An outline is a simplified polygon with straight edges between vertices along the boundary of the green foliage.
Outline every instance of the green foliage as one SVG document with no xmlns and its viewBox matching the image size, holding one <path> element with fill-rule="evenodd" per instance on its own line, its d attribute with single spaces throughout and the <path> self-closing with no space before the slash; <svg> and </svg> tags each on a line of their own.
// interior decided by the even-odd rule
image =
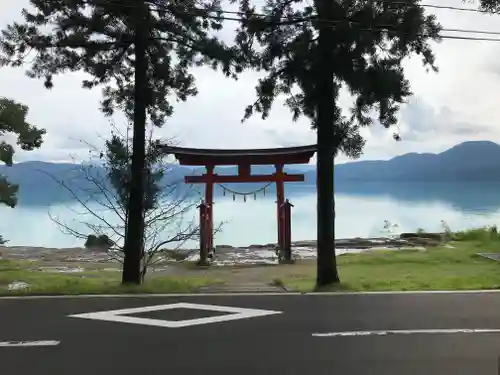
<svg viewBox="0 0 500 375">
<path fill-rule="evenodd" d="M 106 142 L 106 151 L 103 155 L 108 177 L 110 182 L 117 194 L 121 207 L 126 207 L 130 192 L 131 170 L 132 143 L 125 138 L 116 132 L 111 134 L 111 139 Z M 165 169 L 154 167 L 162 163 L 163 156 L 160 150 L 160 141 L 150 139 L 147 143 L 145 166 L 143 179 L 145 182 L 145 193 L 144 197 L 145 201 L 144 208 L 145 212 L 151 211 L 157 207 L 159 197 L 162 191 L 161 181 L 165 174 Z"/>
<path fill-rule="evenodd" d="M 45 133 L 45 129 L 39 129 L 30 124 L 25 120 L 28 112 L 28 107 L 9 99 L 0 97 L 0 136 L 9 133 L 17 135 L 17 145 L 23 150 L 30 151 L 40 147 L 42 143 L 42 137 Z M 17 200 L 18 185 L 12 184 L 3 176 L 0 175 L 0 203 L 11 207 L 15 207 Z M 4 141 L 0 141 L 0 161 L 10 167 L 13 163 L 14 150 L 13 146 Z"/>
<path fill-rule="evenodd" d="M 114 243 L 106 234 L 96 235 L 92 234 L 87 237 L 85 244 L 84 243 L 85 248 L 98 248 L 108 250 L 114 245 Z"/>
<path fill-rule="evenodd" d="M 256 89 L 257 101 L 246 109 L 245 119 L 257 112 L 266 118 L 278 96 L 283 95 L 295 121 L 302 116 L 309 118 L 314 129 L 318 126 L 318 89 L 321 71 L 317 71 L 323 56 L 319 48 L 318 30 L 324 22 L 329 22 L 333 29 L 332 38 L 330 42 L 333 55 L 330 63 L 334 68 L 334 100 L 333 107 L 335 122 L 333 139 L 338 150 L 352 157 L 359 156 L 364 145 L 359 129 L 375 122 L 372 116 L 374 111 L 378 111 L 378 121 L 387 128 L 397 123 L 396 115 L 400 104 L 405 102 L 411 94 L 409 81 L 405 76 L 402 64 L 404 58 L 412 54 L 421 55 L 425 66 L 437 71 L 429 40 L 439 40 L 438 33 L 440 28 L 434 16 L 426 16 L 418 0 L 412 0 L 394 5 L 390 1 L 364 0 L 347 0 L 334 3 L 334 18 L 330 20 L 318 20 L 318 8 L 324 1 L 315 0 L 313 5 L 309 2 L 298 0 L 293 1 L 267 0 L 258 14 L 248 0 L 230 0 L 240 3 L 240 10 L 244 12 L 246 21 L 238 32 L 237 41 L 249 60 L 267 73 L 266 77 L 260 80 Z M 342 116 L 338 100 L 341 87 L 346 88 L 354 98 L 349 117 Z"/>
<path fill-rule="evenodd" d="M 500 242 L 500 234 L 498 233 L 497 226 L 496 225 L 487 227 L 477 228 L 452 233 L 451 239 L 455 241 L 475 241 L 479 242 L 483 244 L 487 244 L 493 242 Z"/>
<path fill-rule="evenodd" d="M 222 22 L 217 16 L 221 8 L 220 0 L 178 1 L 173 2 L 160 0 L 147 2 L 107 0 L 30 0 L 30 8 L 21 10 L 25 21 L 12 23 L 3 31 L 0 41 L 0 65 L 21 66 L 26 61 L 32 63 L 27 73 L 31 78 L 44 78 L 47 89 L 53 87 L 53 76 L 61 73 L 83 71 L 90 75 L 81 83 L 85 89 L 103 85 L 102 111 L 109 116 L 117 109 L 123 110 L 131 119 L 134 111 L 134 29 L 137 23 L 137 14 L 143 13 L 145 18 L 140 21 L 147 39 L 146 57 L 148 68 L 145 100 L 150 120 L 155 126 L 161 126 L 167 116 L 172 115 L 173 109 L 171 101 L 173 96 L 182 101 L 197 94 L 194 76 L 188 72 L 191 67 L 208 64 L 215 69 L 220 68 L 226 76 L 234 76 L 243 69 L 243 60 L 239 58 L 236 49 L 230 48 L 210 34 L 222 29 Z M 138 6 L 144 7 L 143 12 L 138 12 Z"/>
</svg>

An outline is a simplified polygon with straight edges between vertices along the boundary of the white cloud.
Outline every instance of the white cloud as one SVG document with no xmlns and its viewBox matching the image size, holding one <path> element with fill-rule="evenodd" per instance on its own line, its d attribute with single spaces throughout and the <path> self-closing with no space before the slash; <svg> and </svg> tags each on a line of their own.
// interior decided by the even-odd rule
<svg viewBox="0 0 500 375">
<path fill-rule="evenodd" d="M 500 89 L 500 67 L 496 62 L 500 52 L 500 43 L 457 40 L 445 40 L 434 48 L 440 73 L 426 73 L 419 58 L 411 58 L 405 65 L 415 95 L 400 114 L 403 142 L 395 142 L 392 138 L 393 131 L 375 127 L 363 131 L 368 138 L 363 159 L 386 158 L 406 152 L 437 152 L 462 141 L 473 139 L 488 139 L 500 142 L 500 127 L 496 126 L 496 119 L 500 117 L 500 107 L 497 100 Z M 205 67 L 195 70 L 199 95 L 176 105 L 175 113 L 157 133 L 163 137 L 177 136 L 184 146 L 206 148 L 248 148 L 285 146 L 312 143 L 315 137 L 306 119 L 293 123 L 287 109 L 277 104 L 269 119 L 262 121 L 256 116 L 243 124 L 240 123 L 244 108 L 254 100 L 254 88 L 258 75 L 248 72 L 235 81 L 225 78 L 220 74 Z M 87 156 L 87 147 L 77 140 L 83 139 L 97 146 L 103 141 L 97 135 L 106 136 L 109 132 L 109 122 L 99 110 L 100 90 L 85 90 L 80 87 L 82 74 L 76 73 L 57 77 L 53 91 L 45 90 L 43 82 L 27 78 L 21 69 L 1 68 L 0 73 L 0 95 L 9 97 L 28 105 L 30 109 L 29 121 L 48 130 L 42 149 L 28 153 L 18 153 L 17 159 L 69 160 L 70 154 L 84 160 Z M 434 11 L 445 28 L 476 29 L 498 31 L 500 16 L 490 16 L 477 13 L 443 10 Z M 0 28 L 18 18 L 21 7 L 27 5 L 27 0 L 2 0 L 0 7 Z M 463 6 L 460 0 L 433 0 L 432 4 Z M 125 125 L 124 117 L 117 116 L 114 120 L 117 125 Z M 464 35 L 446 32 L 445 35 Z"/>
</svg>

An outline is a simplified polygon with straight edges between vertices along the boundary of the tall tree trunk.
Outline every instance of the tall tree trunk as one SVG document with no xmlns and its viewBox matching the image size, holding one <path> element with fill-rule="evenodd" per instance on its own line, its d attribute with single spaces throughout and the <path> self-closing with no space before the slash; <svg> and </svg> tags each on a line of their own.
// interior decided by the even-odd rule
<svg viewBox="0 0 500 375">
<path fill-rule="evenodd" d="M 317 113 L 317 243 L 317 278 L 316 283 L 317 287 L 339 282 L 335 254 L 335 242 L 334 224 L 335 218 L 334 203 L 334 157 L 337 144 L 334 133 L 335 109 L 333 55 L 334 31 L 331 24 L 319 22 L 319 30 L 318 51 L 316 68 L 317 78 L 317 98 L 318 102 Z M 333 20 L 335 5 L 333 0 L 315 0 L 319 20 Z"/>
<path fill-rule="evenodd" d="M 137 0 L 137 8 L 136 12 L 137 20 L 135 28 L 135 58 L 134 117 L 132 146 L 131 181 L 129 200 L 127 205 L 128 219 L 125 236 L 122 284 L 140 284 L 142 280 L 141 273 L 141 260 L 144 231 L 144 183 L 146 127 L 147 69 L 146 50 L 148 33 L 145 29 L 144 15 L 145 7 L 144 1 Z"/>
</svg>

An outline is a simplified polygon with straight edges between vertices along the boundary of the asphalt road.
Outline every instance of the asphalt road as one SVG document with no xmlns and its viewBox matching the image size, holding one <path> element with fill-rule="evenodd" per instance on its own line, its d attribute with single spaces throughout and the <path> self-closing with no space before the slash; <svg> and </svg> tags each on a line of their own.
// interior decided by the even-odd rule
<svg viewBox="0 0 500 375">
<path fill-rule="evenodd" d="M 206 374 L 223 375 L 270 374 L 333 375 L 394 375 L 409 374 L 497 375 L 500 355 L 500 293 L 478 293 L 474 294 L 423 294 L 331 295 L 188 296 L 184 297 L 28 299 L 0 299 L 0 373 L 7 375 L 125 375 Z M 174 309 L 141 313 L 130 311 L 122 312 L 130 322 L 103 321 L 71 315 L 178 303 L 202 304 L 238 308 L 271 310 L 268 315 L 228 321 L 211 322 L 214 316 L 228 316 L 226 312 L 213 312 L 188 309 Z M 53 340 L 60 343 L 50 346 L 12 347 L 5 342 Z M 457 332 L 458 329 L 487 329 L 487 332 Z M 145 319 L 148 325 L 134 323 L 134 317 Z M 111 313 L 103 313 L 100 318 L 115 319 Z M 376 331 L 397 331 L 387 336 Z M 313 334 L 330 334 L 324 338 Z"/>
</svg>

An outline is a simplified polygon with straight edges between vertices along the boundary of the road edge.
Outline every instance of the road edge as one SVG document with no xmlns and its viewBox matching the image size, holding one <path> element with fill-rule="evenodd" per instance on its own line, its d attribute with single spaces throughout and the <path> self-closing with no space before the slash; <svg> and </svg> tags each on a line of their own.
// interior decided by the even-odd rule
<svg viewBox="0 0 500 375">
<path fill-rule="evenodd" d="M 25 299 L 58 299 L 115 298 L 161 298 L 184 297 L 208 297 L 229 296 L 233 297 L 264 296 L 335 296 L 358 295 L 404 295 L 427 294 L 474 294 L 499 293 L 500 289 L 493 289 L 489 290 L 445 290 L 429 291 L 425 290 L 415 291 L 380 291 L 358 292 L 310 292 L 306 293 L 296 292 L 256 292 L 198 293 L 181 293 L 159 294 L 109 294 L 65 295 L 36 295 L 14 296 L 0 296 L 0 300 Z"/>
</svg>

